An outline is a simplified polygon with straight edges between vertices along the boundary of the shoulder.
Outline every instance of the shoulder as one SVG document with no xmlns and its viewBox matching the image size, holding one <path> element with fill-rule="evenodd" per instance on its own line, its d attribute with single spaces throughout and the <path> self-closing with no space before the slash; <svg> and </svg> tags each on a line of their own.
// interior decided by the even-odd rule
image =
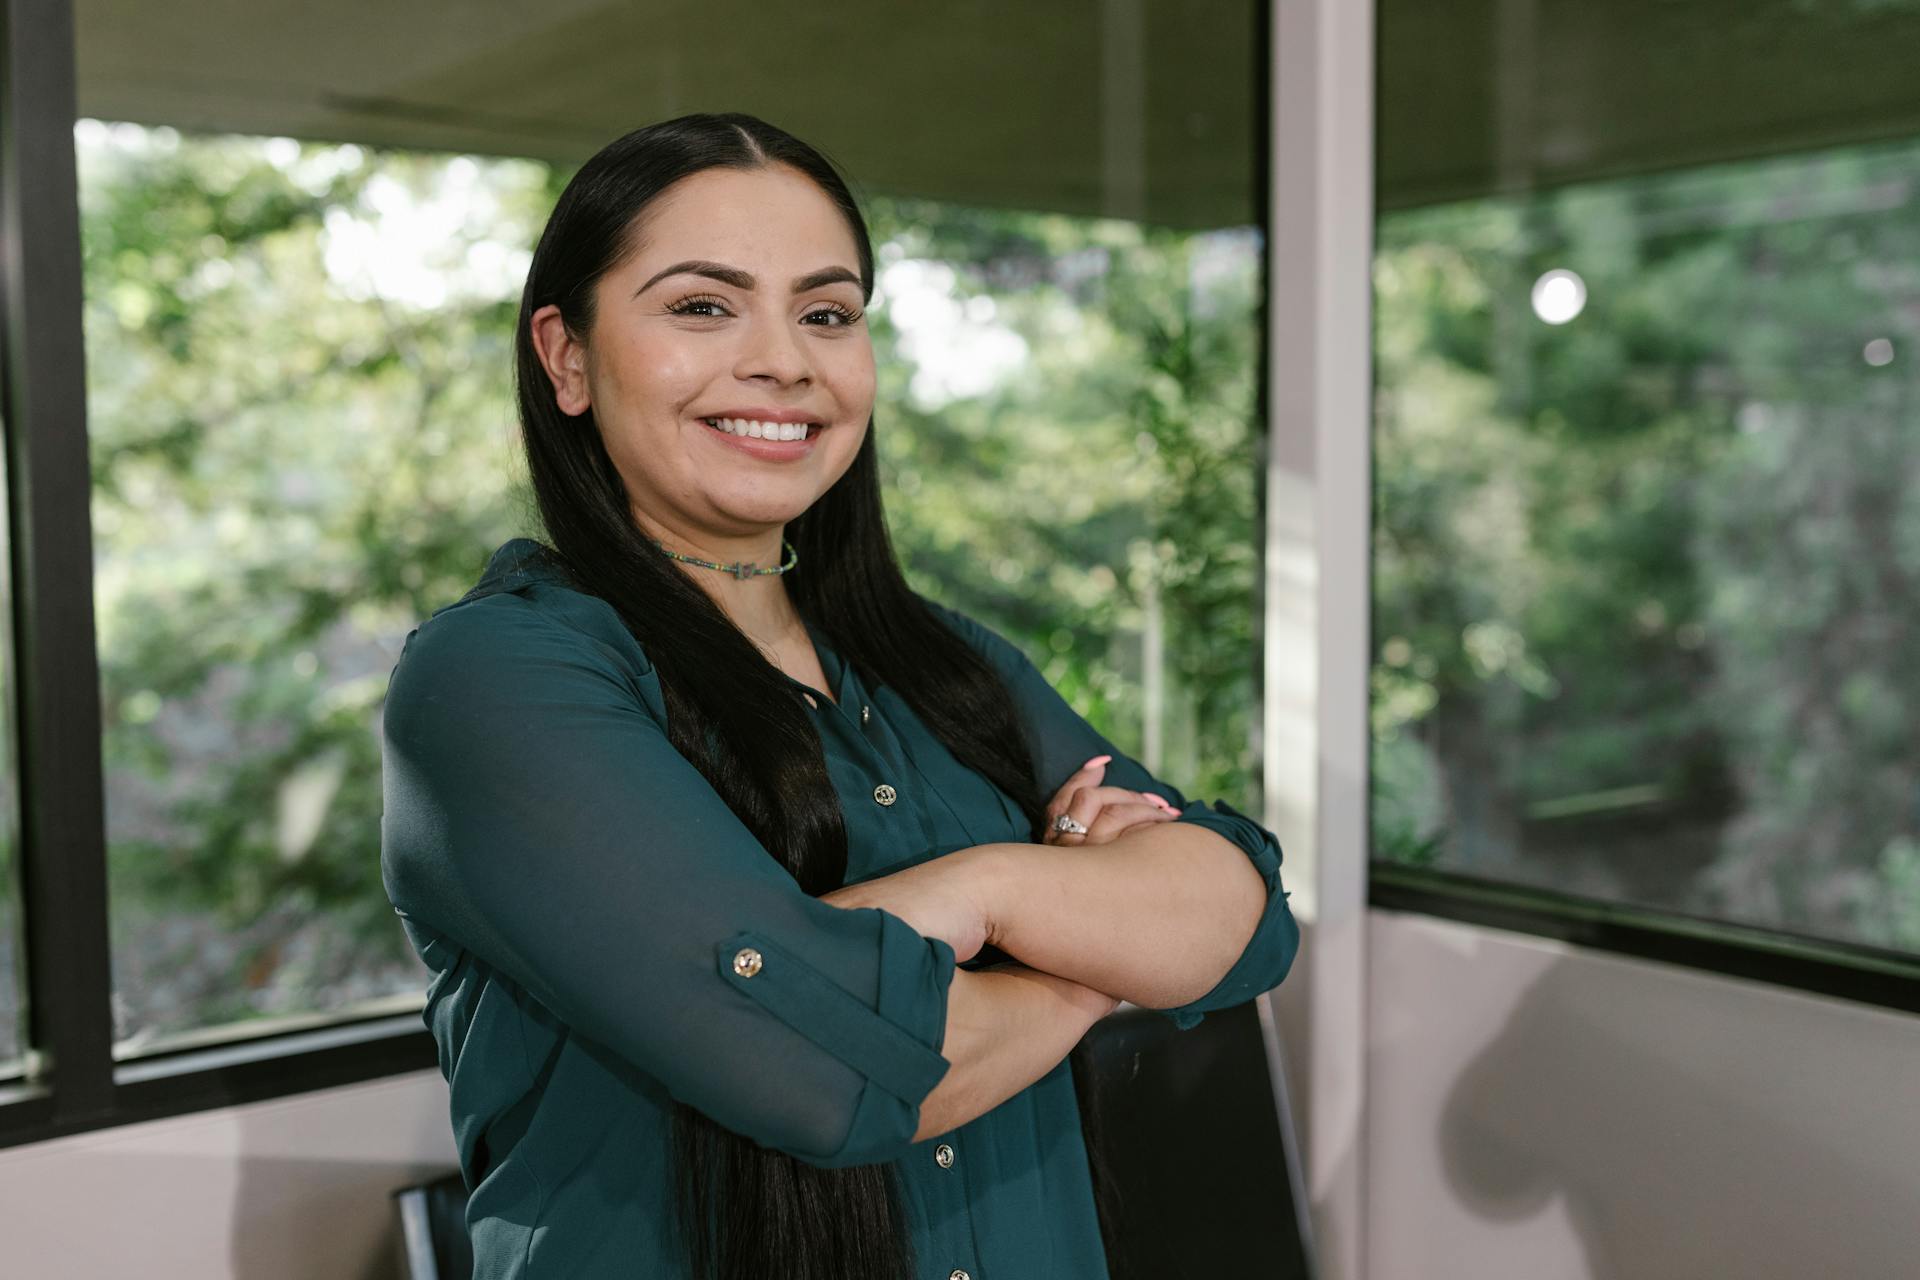
<svg viewBox="0 0 1920 1280">
<path fill-rule="evenodd" d="M 564 684 L 576 692 L 600 685 L 609 696 L 636 696 L 664 715 L 652 662 L 608 602 L 576 587 L 544 546 L 520 537 L 496 550 L 479 582 L 461 598 L 435 610 L 406 635 L 389 681 L 388 703 L 487 694 L 511 682 L 520 695 L 535 693 L 542 687 Z"/>
<path fill-rule="evenodd" d="M 959 609 L 939 603 L 921 594 L 919 598 L 939 620 L 997 669 L 1007 672 L 1029 663 L 1024 651 L 1000 632 Z"/>
<path fill-rule="evenodd" d="M 604 648 L 637 668 L 652 669 L 644 651 L 607 600 L 586 590 L 574 578 L 557 552 L 532 538 L 512 537 L 493 552 L 475 585 L 459 599 L 434 611 L 422 628 L 448 618 L 465 614 L 464 624 L 485 626 L 499 619 L 518 616 L 524 623 L 544 622 Z"/>
<path fill-rule="evenodd" d="M 983 647 L 991 634 L 988 628 L 969 615 L 951 606 L 940 603 L 923 594 L 916 592 L 916 596 L 935 618 L 962 639 L 977 649 Z"/>
</svg>

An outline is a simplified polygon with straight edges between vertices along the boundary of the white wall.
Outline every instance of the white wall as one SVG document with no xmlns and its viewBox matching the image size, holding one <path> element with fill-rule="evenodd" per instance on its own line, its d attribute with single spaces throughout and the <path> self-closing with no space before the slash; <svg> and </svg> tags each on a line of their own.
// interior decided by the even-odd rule
<svg viewBox="0 0 1920 1280">
<path fill-rule="evenodd" d="M 1920 1018 L 1653 962 L 1583 951 L 1536 938 L 1395 912 L 1371 911 L 1366 1151 L 1368 1280 L 1805 1280 L 1809 1276 L 1877 1280 L 1920 1274 L 1914 1251 L 1920 1212 Z"/>
<path fill-rule="evenodd" d="M 400 1274 L 391 1190 L 456 1168 L 444 1079 L 432 1070 L 256 1104 L 152 1121 L 0 1151 L 0 1276 L 13 1280 L 395 1280 Z"/>
</svg>

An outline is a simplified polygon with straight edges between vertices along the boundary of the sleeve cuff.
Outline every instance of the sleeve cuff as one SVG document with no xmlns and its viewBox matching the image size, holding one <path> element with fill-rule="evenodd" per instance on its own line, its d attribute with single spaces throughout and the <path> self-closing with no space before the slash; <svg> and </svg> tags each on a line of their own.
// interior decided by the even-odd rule
<svg viewBox="0 0 1920 1280">
<path fill-rule="evenodd" d="M 950 984 L 956 966 L 954 949 L 942 939 L 924 937 L 898 916 L 870 907 L 879 920 L 880 954 L 877 1007 L 871 1007 L 760 931 L 741 931 L 716 944 L 716 962 L 722 977 L 789 1026 L 866 1077 L 845 1141 L 833 1154 L 811 1162 L 828 1168 L 896 1159 L 918 1128 L 920 1104 L 952 1066 L 942 1055 Z"/>
<path fill-rule="evenodd" d="M 1190 802 L 1175 820 L 1209 828 L 1231 840 L 1245 851 L 1263 877 L 1269 896 L 1279 887 L 1279 870 L 1283 857 L 1276 838 L 1252 818 L 1223 800 L 1213 800 L 1211 811 L 1198 801 Z"/>
<path fill-rule="evenodd" d="M 1156 1010 L 1183 1031 L 1197 1025 L 1207 1012 L 1228 1008 L 1254 998 L 1280 984 L 1290 967 L 1299 945 L 1300 930 L 1286 902 L 1291 893 L 1280 887 L 1281 852 L 1276 838 L 1258 823 L 1223 800 L 1214 800 L 1210 811 L 1198 802 L 1190 803 L 1177 820 L 1211 828 L 1241 847 L 1262 875 L 1268 893 L 1263 914 L 1248 944 L 1229 971 L 1207 993 L 1180 1006 Z"/>
</svg>

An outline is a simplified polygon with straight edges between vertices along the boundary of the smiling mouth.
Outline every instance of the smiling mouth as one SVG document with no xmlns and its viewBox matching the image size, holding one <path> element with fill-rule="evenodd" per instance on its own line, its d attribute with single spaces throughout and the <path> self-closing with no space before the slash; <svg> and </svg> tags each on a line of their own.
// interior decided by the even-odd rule
<svg viewBox="0 0 1920 1280">
<path fill-rule="evenodd" d="M 815 423 L 799 424 L 767 423 L 741 419 L 700 419 L 705 425 L 727 434 L 748 438 L 768 440 L 778 442 L 815 438 L 824 429 L 821 423 Z"/>
</svg>

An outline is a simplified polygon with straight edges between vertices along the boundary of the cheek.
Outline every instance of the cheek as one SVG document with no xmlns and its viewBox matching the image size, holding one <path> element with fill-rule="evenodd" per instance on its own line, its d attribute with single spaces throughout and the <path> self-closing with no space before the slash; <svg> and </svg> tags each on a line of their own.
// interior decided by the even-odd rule
<svg viewBox="0 0 1920 1280">
<path fill-rule="evenodd" d="M 693 398 L 711 378 L 711 353 L 704 353 L 699 345 L 678 340 L 670 331 L 629 335 L 603 351 L 599 375 L 604 387 L 616 402 L 632 410 L 644 411 L 651 406 L 675 406 Z"/>
<path fill-rule="evenodd" d="M 877 383 L 874 355 L 870 343 L 862 343 L 857 349 L 848 351 L 842 359 L 836 362 L 834 381 L 842 399 L 851 402 L 872 401 Z"/>
</svg>

